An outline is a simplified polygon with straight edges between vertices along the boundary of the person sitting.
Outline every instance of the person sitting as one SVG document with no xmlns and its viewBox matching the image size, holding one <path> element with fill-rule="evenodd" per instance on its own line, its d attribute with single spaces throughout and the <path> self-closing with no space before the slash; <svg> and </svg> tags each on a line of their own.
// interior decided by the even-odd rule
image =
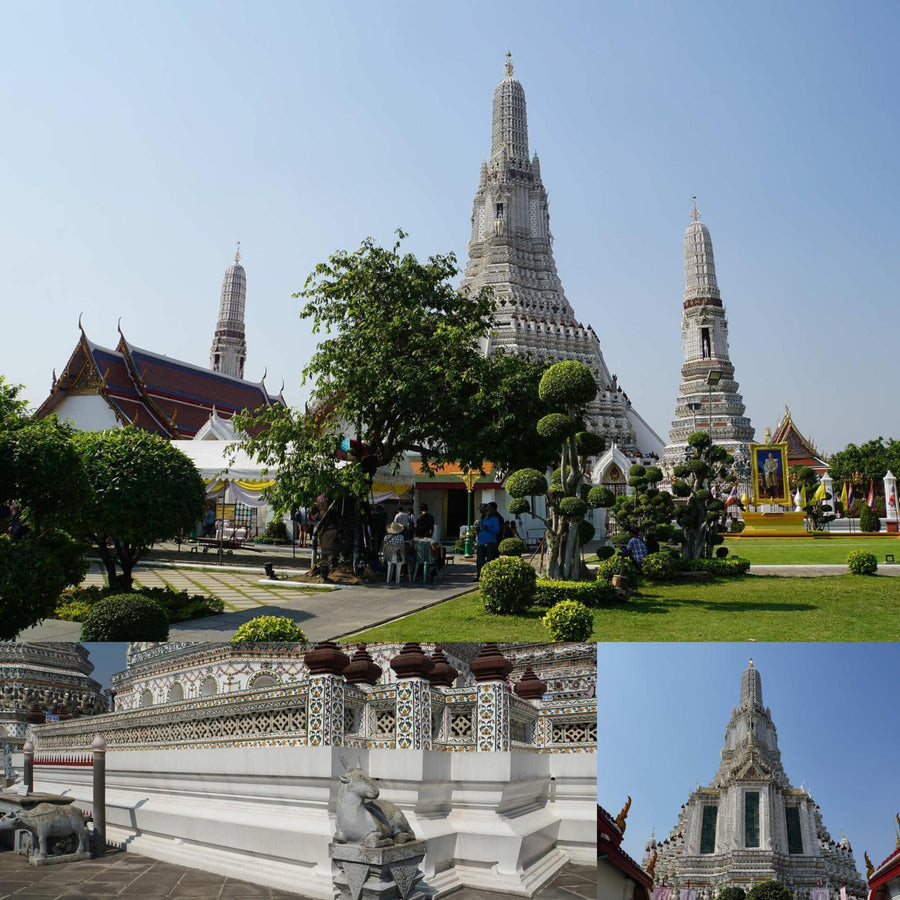
<svg viewBox="0 0 900 900">
<path fill-rule="evenodd" d="M 634 562 L 639 570 L 642 562 L 647 555 L 647 547 L 636 528 L 630 528 L 629 531 L 630 538 L 625 548 L 624 555 L 628 556 Z"/>
<path fill-rule="evenodd" d="M 381 554 L 385 564 L 396 563 L 401 565 L 408 562 L 407 553 L 407 546 L 403 531 L 402 525 L 395 521 L 388 525 L 386 534 L 381 547 Z"/>
</svg>

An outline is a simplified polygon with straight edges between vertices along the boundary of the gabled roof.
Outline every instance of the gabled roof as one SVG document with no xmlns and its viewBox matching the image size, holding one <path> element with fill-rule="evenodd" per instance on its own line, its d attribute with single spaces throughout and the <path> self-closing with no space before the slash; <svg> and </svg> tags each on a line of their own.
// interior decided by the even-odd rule
<svg viewBox="0 0 900 900">
<path fill-rule="evenodd" d="M 644 888 L 649 897 L 649 889 L 652 883 L 650 876 L 621 848 L 623 833 L 612 816 L 603 807 L 598 804 L 597 809 L 597 843 L 598 861 L 605 860 L 625 876 Z"/>
<path fill-rule="evenodd" d="M 786 442 L 788 446 L 788 465 L 807 465 L 823 473 L 828 467 L 828 463 L 819 453 L 813 442 L 805 437 L 798 429 L 792 418 L 789 408 L 786 405 L 784 417 L 776 429 L 770 443 L 779 443 Z"/>
<path fill-rule="evenodd" d="M 283 397 L 269 394 L 262 382 L 256 384 L 132 346 L 125 338 L 120 329 L 120 339 L 115 351 L 90 342 L 79 322 L 81 336 L 61 376 L 54 379 L 51 393 L 35 414 L 40 417 L 53 414 L 67 396 L 77 394 L 97 394 L 105 400 L 121 425 L 132 425 L 171 438 L 192 438 L 209 419 L 214 407 L 221 419 L 228 419 L 243 409 L 254 410 L 263 406 L 284 405 Z"/>
</svg>

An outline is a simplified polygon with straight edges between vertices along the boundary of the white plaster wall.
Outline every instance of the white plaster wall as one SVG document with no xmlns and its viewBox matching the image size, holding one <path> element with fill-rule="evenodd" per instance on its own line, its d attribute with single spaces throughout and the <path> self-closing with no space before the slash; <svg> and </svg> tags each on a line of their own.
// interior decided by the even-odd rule
<svg viewBox="0 0 900 900">
<path fill-rule="evenodd" d="M 634 882 L 626 878 L 615 868 L 607 862 L 600 860 L 598 867 L 598 889 L 597 896 L 598 900 L 633 900 L 634 892 Z"/>
<path fill-rule="evenodd" d="M 205 750 L 110 751 L 107 755 L 107 832 L 110 839 L 147 856 L 323 898 L 333 898 L 332 869 L 327 847 L 333 834 L 338 774 L 344 769 L 341 754 L 351 766 L 359 765 L 380 781 L 383 797 L 402 806 L 415 832 L 427 841 L 425 877 L 441 896 L 461 886 L 500 891 L 509 896 L 529 896 L 568 860 L 590 865 L 596 854 L 596 754 L 468 753 L 267 746 Z M 73 795 L 81 807 L 91 808 L 91 769 L 36 767 L 35 789 Z M 14 765 L 21 769 L 22 755 L 14 756 Z"/>
<path fill-rule="evenodd" d="M 98 395 L 74 395 L 66 397 L 57 407 L 55 413 L 61 421 L 68 421 L 79 431 L 99 431 L 113 429 L 121 427 L 112 411 L 104 399 Z"/>
</svg>

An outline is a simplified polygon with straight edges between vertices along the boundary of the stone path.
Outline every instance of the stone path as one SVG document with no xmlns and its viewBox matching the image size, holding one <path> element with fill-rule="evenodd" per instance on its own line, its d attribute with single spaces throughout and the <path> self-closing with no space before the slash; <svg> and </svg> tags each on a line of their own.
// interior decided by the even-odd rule
<svg viewBox="0 0 900 900">
<path fill-rule="evenodd" d="M 169 585 L 178 590 L 215 595 L 224 601 L 227 611 L 223 614 L 172 625 L 168 639 L 175 641 L 228 641 L 243 622 L 261 615 L 287 616 L 297 622 L 309 640 L 333 639 L 353 634 L 372 626 L 404 616 L 474 590 L 474 564 L 459 561 L 445 568 L 444 580 L 426 586 L 404 582 L 399 585 L 379 583 L 324 590 L 321 586 L 296 585 L 288 587 L 285 581 L 269 581 L 262 578 L 262 567 L 188 567 L 184 564 L 140 566 L 134 572 L 137 585 L 152 587 Z M 81 624 L 57 620 L 45 621 L 20 633 L 19 641 L 78 641 Z M 105 581 L 99 566 L 93 566 L 84 584 L 104 585 Z"/>
<path fill-rule="evenodd" d="M 292 900 L 310 900 L 304 895 L 283 891 L 150 859 L 120 850 L 110 850 L 104 858 L 35 868 L 26 859 L 10 851 L 0 851 L 0 900 L 15 898 L 19 900 L 105 900 L 109 898 L 153 898 L 157 900 Z M 597 891 L 597 872 L 595 867 L 568 865 L 534 896 L 536 900 L 592 900 Z M 453 900 L 498 900 L 503 895 L 491 892 L 462 889 L 447 896 Z"/>
<path fill-rule="evenodd" d="M 847 564 L 832 565 L 810 564 L 808 565 L 752 565 L 749 574 L 754 575 L 769 575 L 787 577 L 812 577 L 842 575 L 848 574 Z M 879 563 L 878 576 L 900 576 L 900 565 Z"/>
</svg>

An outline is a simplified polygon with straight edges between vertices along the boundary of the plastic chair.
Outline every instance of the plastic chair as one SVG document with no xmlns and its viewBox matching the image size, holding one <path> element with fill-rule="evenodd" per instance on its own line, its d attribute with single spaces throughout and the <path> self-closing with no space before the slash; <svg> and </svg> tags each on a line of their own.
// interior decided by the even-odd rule
<svg viewBox="0 0 900 900">
<path fill-rule="evenodd" d="M 429 575 L 429 569 L 433 570 L 431 575 L 436 578 L 438 574 L 438 568 L 434 559 L 430 540 L 415 540 L 416 558 L 416 563 L 413 577 L 413 581 L 417 581 L 419 577 L 419 571 L 422 570 L 423 576 L 423 584 L 427 583 Z"/>
<path fill-rule="evenodd" d="M 397 584 L 400 584 L 402 572 L 405 567 L 408 580 L 409 578 L 409 566 L 404 553 L 398 550 L 385 554 L 385 561 L 387 568 L 386 583 L 389 584 L 394 578 Z"/>
</svg>

